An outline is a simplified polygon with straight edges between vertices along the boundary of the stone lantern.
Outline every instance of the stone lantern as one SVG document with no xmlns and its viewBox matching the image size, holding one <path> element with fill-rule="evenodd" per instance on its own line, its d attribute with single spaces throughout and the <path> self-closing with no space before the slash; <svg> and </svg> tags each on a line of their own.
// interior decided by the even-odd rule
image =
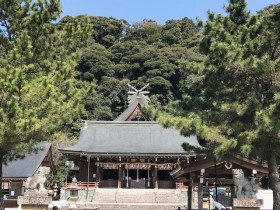
<svg viewBox="0 0 280 210">
<path fill-rule="evenodd" d="M 68 209 L 77 209 L 76 202 L 78 199 L 78 192 L 79 188 L 78 186 L 76 177 L 75 176 L 72 180 L 72 182 L 70 186 L 70 188 L 67 188 L 70 190 L 70 194 L 69 201 L 70 205 L 69 205 Z"/>
</svg>

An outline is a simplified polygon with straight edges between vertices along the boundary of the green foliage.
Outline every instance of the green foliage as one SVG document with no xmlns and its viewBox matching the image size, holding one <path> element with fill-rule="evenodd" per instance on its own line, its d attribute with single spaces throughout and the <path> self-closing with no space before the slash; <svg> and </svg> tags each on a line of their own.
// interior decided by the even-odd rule
<svg viewBox="0 0 280 210">
<path fill-rule="evenodd" d="M 158 104 L 165 105 L 173 99 L 181 96 L 181 90 L 178 88 L 180 83 L 181 78 L 185 76 L 178 60 L 183 59 L 190 61 L 203 62 L 205 58 L 199 53 L 197 45 L 198 41 L 198 30 L 192 21 L 186 18 L 179 20 L 171 20 L 162 26 L 151 20 L 144 20 L 131 26 L 125 21 L 112 18 L 90 17 L 90 22 L 93 24 L 91 32 L 92 36 L 82 48 L 82 57 L 76 69 L 78 73 L 77 77 L 82 83 L 95 81 L 97 85 L 97 94 L 90 94 L 86 96 L 84 102 L 87 112 L 87 119 L 110 120 L 114 119 L 127 106 L 126 95 L 128 83 L 138 87 L 143 87 L 145 84 L 150 83 L 149 91 L 151 92 L 152 104 Z M 60 21 L 59 26 L 73 21 L 70 17 L 65 17 Z M 176 41 L 168 41 L 168 36 L 175 36 Z M 110 42 L 106 42 L 107 38 Z"/>
<path fill-rule="evenodd" d="M 269 177 L 274 196 L 274 209 L 278 208 L 280 201 L 279 193 L 280 187 L 278 168 L 279 163 L 280 137 L 279 133 L 280 127 L 279 97 L 280 87 L 279 67 L 280 63 L 280 29 L 279 6 L 272 7 L 253 15 L 246 11 L 246 0 L 232 0 L 225 8 L 229 15 L 225 16 L 209 12 L 208 19 L 202 28 L 202 35 L 199 49 L 208 57 L 203 65 L 195 62 L 182 61 L 181 65 L 185 70 L 186 80 L 181 80 L 180 87 L 183 94 L 182 100 L 176 101 L 169 105 L 166 114 L 155 114 L 161 124 L 168 126 L 174 126 L 181 130 L 184 135 L 195 134 L 206 143 L 205 147 L 219 159 L 223 159 L 228 155 L 240 154 L 261 161 L 267 161 L 269 169 Z M 188 145 L 184 145 L 185 149 L 190 149 Z"/>
<path fill-rule="evenodd" d="M 81 102 L 84 96 L 90 88 L 78 88 L 78 83 L 74 76 L 76 76 L 75 67 L 80 57 L 76 45 L 88 37 L 90 28 L 87 19 L 80 20 L 65 24 L 63 28 L 59 28 L 54 23 L 61 12 L 60 2 L 55 0 L 45 1 L 17 0 L 15 1 L 1 1 L 0 6 L 0 33 L 1 41 L 0 70 L 0 151 L 1 163 L 16 158 L 38 141 L 49 140 L 54 133 L 65 128 L 65 122 L 70 122 L 83 111 L 83 105 Z"/>
<path fill-rule="evenodd" d="M 93 43 L 89 46 L 85 48 L 83 48 L 83 52 L 81 60 L 80 59 L 79 64 L 77 67 L 80 73 L 79 77 L 83 80 L 87 81 L 91 81 L 95 80 L 99 81 L 101 80 L 103 76 L 113 76 L 114 72 L 112 69 L 112 63 L 110 59 L 111 55 L 111 53 L 103 46 L 102 45 Z"/>
<path fill-rule="evenodd" d="M 127 35 L 123 38 L 126 40 L 131 40 L 144 41 L 149 44 L 153 44 L 159 42 L 161 37 L 161 26 L 154 21 L 152 20 L 143 20 L 142 22 L 133 24 L 132 27 L 128 28 L 127 31 Z"/>
<path fill-rule="evenodd" d="M 67 158 L 63 156 L 61 156 L 56 164 L 57 172 L 54 176 L 49 177 L 50 186 L 54 186 L 56 183 L 58 187 L 62 187 L 64 182 L 66 181 L 66 177 L 68 176 L 70 170 L 68 166 L 65 164 L 67 160 Z"/>
<path fill-rule="evenodd" d="M 187 18 L 183 18 L 182 20 L 168 20 L 164 26 L 162 28 L 162 36 L 163 42 L 169 44 L 167 45 L 180 44 L 189 47 L 193 45 L 193 41 L 197 42 L 198 31 L 197 27 L 193 24 L 193 21 Z"/>
<path fill-rule="evenodd" d="M 110 17 L 111 18 L 97 17 L 90 17 L 90 20 L 93 26 L 92 37 L 95 41 L 96 42 L 103 45 L 103 46 L 108 47 L 112 46 L 115 42 L 122 38 L 123 32 L 125 29 L 129 24 L 124 20 L 120 20 Z"/>
<path fill-rule="evenodd" d="M 197 122 L 190 127 L 187 133 L 192 132 L 208 142 L 215 142 L 216 147 L 213 152 L 220 158 L 230 153 L 240 152 L 244 155 L 258 159 L 267 160 L 271 151 L 277 151 L 279 144 L 277 143 L 279 126 L 278 100 L 276 97 L 279 91 L 279 76 L 278 72 L 279 60 L 279 47 L 278 32 L 279 28 L 276 9 L 268 15 L 251 15 L 245 10 L 246 5 L 245 1 L 231 1 L 226 8 L 229 16 L 216 15 L 209 12 L 209 18 L 203 28 L 200 48 L 208 57 L 204 66 L 196 62 L 181 61 L 182 68 L 186 70 L 186 79 L 181 81 L 180 85 L 184 100 L 174 102 L 169 107 L 169 113 L 176 116 L 185 116 L 190 120 Z M 273 145 L 273 149 L 267 145 Z"/>
<path fill-rule="evenodd" d="M 53 138 L 52 145 L 52 156 L 55 167 L 56 172 L 51 176 L 48 179 L 51 188 L 52 187 L 53 187 L 56 183 L 59 188 L 62 187 L 64 182 L 69 181 L 67 182 L 71 181 L 71 175 L 70 166 L 68 165 L 67 167 L 66 162 L 67 160 L 68 162 L 68 158 L 64 156 L 59 152 L 59 148 L 65 148 L 71 146 L 72 146 L 77 143 L 77 139 L 75 136 L 67 134 L 66 134 L 64 130 L 63 132 L 56 133 Z M 85 123 L 80 121 L 80 122 L 84 124 Z M 68 180 L 67 179 L 68 176 Z"/>
</svg>

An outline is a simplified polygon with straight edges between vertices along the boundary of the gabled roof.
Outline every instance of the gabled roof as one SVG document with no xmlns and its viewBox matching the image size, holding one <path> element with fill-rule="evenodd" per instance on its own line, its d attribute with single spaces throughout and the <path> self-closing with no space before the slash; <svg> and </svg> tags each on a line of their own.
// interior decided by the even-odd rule
<svg viewBox="0 0 280 210">
<path fill-rule="evenodd" d="M 182 147 L 182 143 L 186 142 L 194 146 L 200 146 L 195 136 L 185 137 L 180 134 L 179 130 L 172 128 L 164 128 L 157 123 L 145 117 L 141 109 L 142 105 L 148 102 L 149 98 L 145 95 L 149 91 L 143 91 L 147 86 L 147 85 L 139 90 L 129 85 L 129 87 L 133 89 L 133 91 L 127 92 L 131 95 L 129 98 L 130 105 L 126 110 L 113 121 L 87 121 L 81 131 L 78 143 L 73 146 L 61 149 L 59 149 L 62 153 L 79 154 L 106 155 L 110 155 L 149 156 L 185 156 L 193 153 L 184 151 Z"/>
<path fill-rule="evenodd" d="M 29 154 L 26 154 L 24 158 L 11 161 L 8 162 L 7 165 L 2 164 L 3 170 L 3 176 L 2 174 L 3 179 L 24 179 L 34 175 L 34 174 L 41 165 L 45 158 L 47 156 L 51 149 L 51 144 L 47 142 L 41 142 L 37 144 L 34 147 L 39 149 L 37 153 L 34 152 Z"/>
<path fill-rule="evenodd" d="M 141 110 L 141 106 L 147 103 L 147 99 L 143 94 L 142 92 L 139 92 L 137 96 L 132 101 L 129 105 L 127 109 L 114 120 L 115 121 L 127 121 L 131 116 L 138 107 L 141 113 L 140 113 L 143 117 L 143 114 Z"/>
<path fill-rule="evenodd" d="M 220 164 L 225 164 L 225 161 L 216 162 L 216 164 L 213 158 L 205 156 L 205 159 L 203 159 L 193 162 L 188 162 L 184 161 L 180 163 L 178 167 L 171 172 L 170 173 L 171 175 L 175 177 L 179 177 L 187 174 L 193 172 L 198 171 L 202 169 L 205 169 L 213 167 Z M 264 174 L 268 174 L 268 165 L 266 164 L 256 162 L 258 161 L 248 159 L 248 158 L 240 156 L 241 155 L 237 155 L 229 157 L 228 162 L 230 162 L 237 165 L 238 167 L 242 167 L 258 171 L 259 172 Z"/>
<path fill-rule="evenodd" d="M 75 153 L 98 154 L 118 154 L 129 155 L 133 154 L 152 155 L 184 155 L 191 154 L 183 150 L 182 143 L 187 142 L 194 146 L 199 146 L 196 136 L 185 137 L 180 135 L 179 131 L 173 128 L 164 128 L 155 122 L 149 121 L 88 121 L 84 127 L 82 128 L 78 143 L 73 146 L 61 149 L 59 150 L 63 153 Z"/>
</svg>

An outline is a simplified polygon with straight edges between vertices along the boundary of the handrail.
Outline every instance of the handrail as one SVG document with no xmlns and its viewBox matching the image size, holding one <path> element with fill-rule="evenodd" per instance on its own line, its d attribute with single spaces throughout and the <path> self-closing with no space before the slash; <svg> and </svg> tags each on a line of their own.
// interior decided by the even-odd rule
<svg viewBox="0 0 280 210">
<path fill-rule="evenodd" d="M 79 188 L 79 189 L 92 188 L 98 188 L 99 186 L 99 182 L 79 182 L 77 183 Z M 71 188 L 72 184 L 71 186 L 71 183 L 63 183 L 63 186 L 61 186 L 65 189 Z"/>
</svg>

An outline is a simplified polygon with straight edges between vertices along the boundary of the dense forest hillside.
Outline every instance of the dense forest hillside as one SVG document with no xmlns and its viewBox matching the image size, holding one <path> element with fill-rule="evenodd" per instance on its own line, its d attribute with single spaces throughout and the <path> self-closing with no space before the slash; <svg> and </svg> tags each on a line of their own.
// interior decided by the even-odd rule
<svg viewBox="0 0 280 210">
<path fill-rule="evenodd" d="M 80 44 L 80 48 L 82 53 L 82 57 L 77 67 L 77 79 L 81 81 L 81 85 L 87 85 L 89 82 L 96 81 L 96 93 L 91 95 L 87 95 L 84 101 L 87 113 L 83 117 L 84 119 L 107 120 L 112 120 L 125 109 L 127 105 L 126 98 L 126 93 L 128 89 L 128 83 L 140 88 L 149 82 L 149 87 L 151 103 L 159 105 L 166 105 L 169 101 L 180 97 L 180 80 L 187 75 L 180 61 L 183 60 L 202 62 L 205 58 L 198 52 L 199 30 L 192 20 L 185 18 L 181 20 L 169 20 L 164 25 L 160 25 L 152 20 L 147 20 L 131 25 L 126 21 L 113 18 L 97 17 L 89 17 L 92 24 L 91 38 L 85 43 Z M 59 25 L 62 26 L 66 23 L 73 22 L 82 17 L 75 18 L 67 16 L 60 20 Z"/>
</svg>

